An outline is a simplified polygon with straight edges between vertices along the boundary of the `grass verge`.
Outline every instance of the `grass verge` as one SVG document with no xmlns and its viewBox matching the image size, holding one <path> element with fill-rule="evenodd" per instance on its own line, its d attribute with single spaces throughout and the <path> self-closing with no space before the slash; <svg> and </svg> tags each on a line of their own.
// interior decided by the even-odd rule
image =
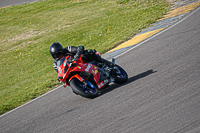
<svg viewBox="0 0 200 133">
<path fill-rule="evenodd" d="M 52 66 L 53 60 L 49 53 L 49 46 L 54 42 L 60 42 L 64 46 L 73 45 L 75 46 L 82 45 L 86 47 L 86 49 L 95 49 L 101 53 L 104 53 L 117 45 L 133 36 L 159 19 L 169 10 L 170 5 L 164 0 L 109 0 L 105 1 L 97 0 L 47 0 L 28 4 L 14 6 L 0 9 L 0 30 L 1 28 L 0 37 L 0 74 L 0 114 L 2 114 L 54 88 L 59 84 L 56 80 L 57 75 Z"/>
</svg>

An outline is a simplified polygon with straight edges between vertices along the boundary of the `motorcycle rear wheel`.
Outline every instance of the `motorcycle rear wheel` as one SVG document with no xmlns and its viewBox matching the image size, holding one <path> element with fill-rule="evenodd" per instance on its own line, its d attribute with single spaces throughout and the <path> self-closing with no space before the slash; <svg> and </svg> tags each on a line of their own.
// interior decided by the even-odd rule
<svg viewBox="0 0 200 133">
<path fill-rule="evenodd" d="M 90 82 L 86 80 L 84 80 L 84 83 L 75 78 L 70 81 L 70 86 L 75 94 L 88 98 L 93 98 L 97 97 L 99 92 L 98 91 L 97 87 Z"/>
<path fill-rule="evenodd" d="M 128 78 L 128 76 L 125 70 L 119 66 L 118 65 L 114 65 L 119 69 L 120 73 L 115 73 L 114 72 L 113 77 L 115 80 L 114 82 L 119 84 L 123 84 L 123 83 L 127 82 Z"/>
</svg>

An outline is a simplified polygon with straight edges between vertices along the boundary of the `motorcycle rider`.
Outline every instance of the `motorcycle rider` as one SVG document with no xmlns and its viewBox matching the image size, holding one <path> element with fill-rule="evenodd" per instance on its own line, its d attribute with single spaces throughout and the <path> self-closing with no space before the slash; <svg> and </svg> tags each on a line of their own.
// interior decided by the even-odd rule
<svg viewBox="0 0 200 133">
<path fill-rule="evenodd" d="M 114 67 L 113 63 L 109 62 L 109 61 L 104 59 L 100 56 L 96 54 L 96 50 L 88 49 L 89 50 L 84 50 L 84 46 L 77 46 L 79 47 L 73 46 L 69 46 L 65 48 L 63 48 L 63 47 L 59 42 L 55 42 L 50 46 L 49 51 L 50 53 L 54 59 L 53 66 L 56 71 L 57 72 L 58 72 L 58 68 L 57 63 L 59 60 L 60 59 L 65 56 L 69 55 L 70 57 L 69 61 L 76 61 L 80 56 L 85 60 L 87 61 L 85 62 L 88 62 L 92 60 L 94 60 L 98 62 L 103 63 L 109 67 L 111 68 Z"/>
</svg>

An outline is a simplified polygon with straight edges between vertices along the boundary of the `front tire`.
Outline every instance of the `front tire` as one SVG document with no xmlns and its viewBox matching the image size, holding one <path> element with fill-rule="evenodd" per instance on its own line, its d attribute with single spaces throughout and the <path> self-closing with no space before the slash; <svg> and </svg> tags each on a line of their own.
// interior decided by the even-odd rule
<svg viewBox="0 0 200 133">
<path fill-rule="evenodd" d="M 87 98 L 94 98 L 98 96 L 98 91 L 97 87 L 90 82 L 86 80 L 84 80 L 84 82 L 79 81 L 79 80 L 75 78 L 70 81 L 70 86 L 75 94 L 80 95 Z"/>
</svg>

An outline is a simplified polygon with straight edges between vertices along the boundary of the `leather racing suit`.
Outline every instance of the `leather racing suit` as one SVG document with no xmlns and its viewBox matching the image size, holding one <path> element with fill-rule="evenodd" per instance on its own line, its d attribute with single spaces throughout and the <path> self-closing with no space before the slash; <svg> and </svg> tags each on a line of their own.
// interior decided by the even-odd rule
<svg viewBox="0 0 200 133">
<path fill-rule="evenodd" d="M 73 59 L 76 60 L 81 56 L 83 59 L 84 57 L 84 61 L 85 59 L 87 63 L 88 62 L 92 60 L 94 60 L 101 63 L 105 63 L 107 66 L 112 67 L 113 67 L 113 64 L 107 60 L 104 59 L 100 56 L 96 54 L 96 50 L 88 49 L 89 50 L 84 50 L 84 46 L 77 46 L 79 47 L 73 46 L 69 46 L 63 49 L 62 57 L 65 56 L 71 55 L 70 56 L 69 60 L 71 60 L 72 62 Z M 53 65 L 53 66 L 57 73 L 58 73 L 58 68 L 57 64 L 58 60 L 54 60 Z"/>
</svg>

